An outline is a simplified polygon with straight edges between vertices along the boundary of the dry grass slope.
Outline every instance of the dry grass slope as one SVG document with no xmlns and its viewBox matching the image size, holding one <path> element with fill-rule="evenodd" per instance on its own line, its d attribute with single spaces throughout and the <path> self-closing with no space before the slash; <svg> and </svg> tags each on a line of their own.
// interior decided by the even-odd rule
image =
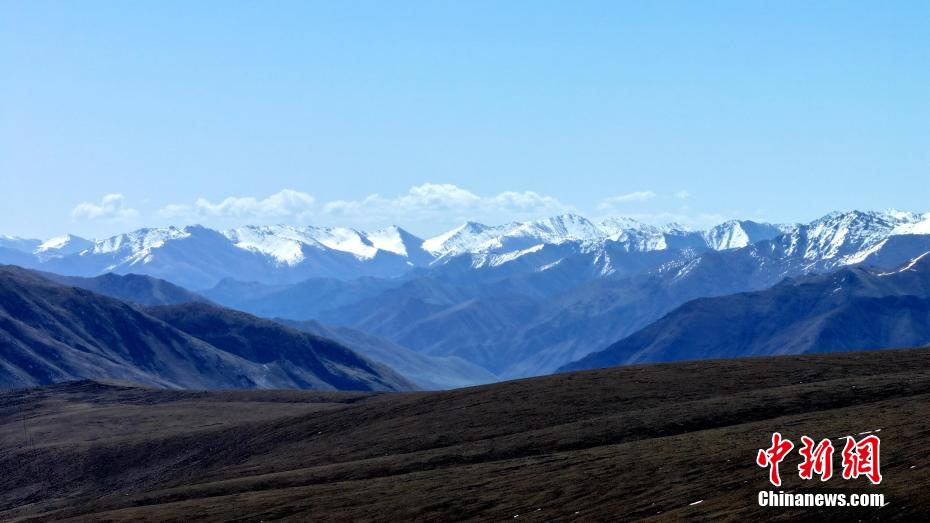
<svg viewBox="0 0 930 523">
<path fill-rule="evenodd" d="M 930 512 L 930 461 L 925 450 L 930 438 L 930 351 L 917 349 L 807 356 L 675 363 L 581 372 L 436 393 L 324 393 L 277 391 L 186 392 L 145 389 L 122 384 L 87 382 L 0 393 L 0 519 L 14 521 L 296 520 L 301 521 L 499 520 L 570 521 L 689 518 L 859 520 L 910 519 Z M 884 483 L 874 488 L 865 480 L 800 481 L 796 476 L 797 453 L 783 464 L 786 491 L 884 492 L 888 506 L 864 509 L 769 509 L 756 506 L 757 491 L 769 488 L 765 472 L 754 464 L 755 453 L 776 430 L 797 441 L 802 434 L 834 438 L 881 428 Z"/>
</svg>

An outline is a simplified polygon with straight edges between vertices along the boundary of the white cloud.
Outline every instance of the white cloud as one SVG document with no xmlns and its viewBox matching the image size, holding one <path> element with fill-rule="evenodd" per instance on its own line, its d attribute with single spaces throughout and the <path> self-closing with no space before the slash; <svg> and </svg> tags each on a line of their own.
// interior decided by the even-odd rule
<svg viewBox="0 0 930 523">
<path fill-rule="evenodd" d="M 470 220 L 493 224 L 542 218 L 568 212 L 583 212 L 553 196 L 530 191 L 505 191 L 494 194 L 482 195 L 453 184 L 424 183 L 410 188 L 404 193 L 391 197 L 373 194 L 357 199 L 344 199 L 318 202 L 309 194 L 290 189 L 285 189 L 264 198 L 248 196 L 229 197 L 217 202 L 201 198 L 190 204 L 173 204 L 162 207 L 157 213 L 165 220 L 201 221 L 207 225 L 258 224 L 276 222 L 357 227 L 366 229 L 395 224 L 425 235 L 437 233 Z M 620 215 L 655 224 L 677 222 L 696 228 L 704 228 L 724 221 L 729 215 L 699 212 L 690 208 L 690 194 L 686 191 L 660 194 L 645 190 L 613 196 L 600 201 L 592 218 L 597 219 Z M 100 214 L 103 204 L 81 204 L 83 214 Z M 122 204 L 122 196 L 111 195 L 104 199 L 112 206 Z"/>
<path fill-rule="evenodd" d="M 163 217 L 168 218 L 184 217 L 189 215 L 192 211 L 191 206 L 179 204 L 170 204 L 157 211 L 157 214 Z"/>
<path fill-rule="evenodd" d="M 164 207 L 158 211 L 159 215 L 166 218 L 190 218 L 213 217 L 231 219 L 260 220 L 273 219 L 286 219 L 293 218 L 300 219 L 312 211 L 315 200 L 311 195 L 290 189 L 284 189 L 263 199 L 249 196 L 243 197 L 229 197 L 217 203 L 212 202 L 204 198 L 199 198 L 193 205 L 171 204 Z"/>
<path fill-rule="evenodd" d="M 407 213 L 438 212 L 445 212 L 469 209 L 481 205 L 482 198 L 467 190 L 451 184 L 438 184 L 426 183 L 421 185 L 410 188 L 407 193 L 395 198 L 385 198 L 378 194 L 371 194 L 360 200 L 337 200 L 326 203 L 323 207 L 323 212 L 327 214 L 340 215 L 349 215 L 361 213 L 388 216 L 402 216 Z"/>
<path fill-rule="evenodd" d="M 657 195 L 652 191 L 638 191 L 611 197 L 606 200 L 616 202 L 639 201 L 643 201 L 651 199 Z"/>
<path fill-rule="evenodd" d="M 469 207 L 480 203 L 482 198 L 467 190 L 452 184 L 440 184 L 427 183 L 410 188 L 407 194 L 396 199 L 391 204 L 400 209 L 433 209 L 437 208 L 452 209 Z"/>
<path fill-rule="evenodd" d="M 326 203 L 323 207 L 323 214 L 372 223 L 423 223 L 432 220 L 451 221 L 478 220 L 508 220 L 531 216 L 535 217 L 569 211 L 570 207 L 561 203 L 558 199 L 531 191 L 507 191 L 494 195 L 482 196 L 452 184 L 425 183 L 411 188 L 406 193 L 394 198 L 386 198 L 375 193 L 360 200 L 339 200 Z"/>
<path fill-rule="evenodd" d="M 598 206 L 601 209 L 607 209 L 619 203 L 638 202 L 646 201 L 654 198 L 657 196 L 655 192 L 651 191 L 636 191 L 628 193 L 614 196 L 603 199 Z"/>
<path fill-rule="evenodd" d="M 567 210 L 567 207 L 553 197 L 541 195 L 532 191 L 518 192 L 508 191 L 499 194 L 491 199 L 492 204 L 504 208 L 533 211 L 542 208 L 544 209 L 549 208 L 554 209 Z"/>
<path fill-rule="evenodd" d="M 384 199 L 377 194 L 373 194 L 360 201 L 337 200 L 328 202 L 324 205 L 322 210 L 324 214 L 341 215 L 350 215 L 363 212 L 365 208 L 369 207 L 373 204 L 383 205 Z"/>
<path fill-rule="evenodd" d="M 360 227 L 381 227 L 392 223 L 407 227 L 432 230 L 456 225 L 467 220 L 482 220 L 493 223 L 522 219 L 531 219 L 575 210 L 553 197 L 530 191 L 506 191 L 491 195 L 480 195 L 453 184 L 424 183 L 410 188 L 404 193 L 394 197 L 372 194 L 356 200 L 334 200 L 317 204 L 309 194 L 287 189 L 262 199 L 248 196 L 230 197 L 215 203 L 202 197 L 192 204 L 170 204 L 159 209 L 157 213 L 162 219 L 208 222 L 212 220 L 242 224 L 281 221 Z"/>
<path fill-rule="evenodd" d="M 125 201 L 125 196 L 121 194 L 113 193 L 104 196 L 99 203 L 87 202 L 83 202 L 77 205 L 72 211 L 72 217 L 79 219 L 112 221 L 115 222 L 124 222 L 136 218 L 139 214 L 137 210 L 126 206 Z"/>
</svg>

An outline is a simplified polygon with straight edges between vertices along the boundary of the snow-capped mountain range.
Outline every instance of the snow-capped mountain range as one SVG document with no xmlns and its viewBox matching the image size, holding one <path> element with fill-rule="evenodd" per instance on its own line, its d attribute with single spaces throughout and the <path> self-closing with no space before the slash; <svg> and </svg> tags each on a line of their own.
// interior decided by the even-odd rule
<svg viewBox="0 0 930 523">
<path fill-rule="evenodd" d="M 930 215 L 896 211 L 832 213 L 808 224 L 781 225 L 742 220 L 729 221 L 702 232 L 675 224 L 652 226 L 621 216 L 596 223 L 572 213 L 540 220 L 491 226 L 470 222 L 445 233 L 423 240 L 396 226 L 372 232 L 340 227 L 248 226 L 220 231 L 198 226 L 141 229 L 94 241 L 68 234 L 43 241 L 0 235 L 0 262 L 19 264 L 65 274 L 88 276 L 106 272 L 150 274 L 196 289 L 209 288 L 224 278 L 269 283 L 291 283 L 314 277 L 351 278 L 363 276 L 397 277 L 415 268 L 431 269 L 465 257 L 471 269 L 498 267 L 525 258 L 531 269 L 542 271 L 571 255 L 587 255 L 602 265 L 601 274 L 613 272 L 610 257 L 622 253 L 645 253 L 657 251 L 718 251 L 741 248 L 767 241 L 766 248 L 780 256 L 796 258 L 813 266 L 838 266 L 864 262 L 894 236 L 930 234 Z"/>
<path fill-rule="evenodd" d="M 424 241 L 422 248 L 439 259 L 467 254 L 494 254 L 507 255 L 542 245 L 556 245 L 568 242 L 576 242 L 585 250 L 595 250 L 609 242 L 616 243 L 628 252 L 640 252 L 689 247 L 719 250 L 742 247 L 759 240 L 771 238 L 781 233 L 791 231 L 793 227 L 736 220 L 725 222 L 707 231 L 694 231 L 682 225 L 674 223 L 661 226 L 648 225 L 630 218 L 618 217 L 610 218 L 596 224 L 578 215 L 568 214 L 535 221 L 518 222 L 492 227 L 473 222 L 469 222 L 455 229 Z"/>
<path fill-rule="evenodd" d="M 68 235 L 43 241 L 0 236 L 0 262 L 66 275 L 95 276 L 105 272 L 138 273 L 163 279 L 201 293 L 217 303 L 265 317 L 320 321 L 369 333 L 428 356 L 460 358 L 503 378 L 544 374 L 626 337 L 691 300 L 766 289 L 784 280 L 860 264 L 892 270 L 930 251 L 930 213 L 837 211 L 805 224 L 779 225 L 743 220 L 729 221 L 701 232 L 679 225 L 652 226 L 621 217 L 594 222 L 573 214 L 497 226 L 469 223 L 424 241 L 396 226 L 373 232 L 338 227 L 250 226 L 221 231 L 199 226 L 142 229 L 94 241 Z"/>
</svg>

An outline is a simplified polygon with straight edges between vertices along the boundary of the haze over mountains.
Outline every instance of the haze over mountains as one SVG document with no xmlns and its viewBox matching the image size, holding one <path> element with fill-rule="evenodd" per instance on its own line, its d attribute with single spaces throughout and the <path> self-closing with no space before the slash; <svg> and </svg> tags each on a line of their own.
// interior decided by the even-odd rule
<svg viewBox="0 0 930 523">
<path fill-rule="evenodd" d="M 424 388 L 441 388 L 551 373 L 634 334 L 692 300 L 769 289 L 786 279 L 858 266 L 897 267 L 930 251 L 930 213 L 835 211 L 808 224 L 783 225 L 731 220 L 706 231 L 693 231 L 679 225 L 653 226 L 618 217 L 596 223 L 575 215 L 497 226 L 470 223 L 424 241 L 395 226 L 371 233 L 351 229 L 278 226 L 244 227 L 220 232 L 203 227 L 144 229 L 94 242 L 68 236 L 43 242 L 9 237 L 0 238 L 0 261 L 67 275 L 57 280 L 82 287 L 73 276 L 89 277 L 108 272 L 146 274 L 199 292 L 193 300 L 167 282 L 158 284 L 164 304 L 207 300 L 335 339 L 398 371 Z M 906 335 L 865 337 L 877 344 L 920 345 L 924 331 L 916 327 Z M 701 356 L 701 350 L 682 350 L 671 355 L 659 350 L 651 361 Z M 717 356 L 763 350 L 751 344 L 730 350 L 722 338 Z M 890 298 L 903 308 L 909 303 L 903 291 Z M 822 344 L 792 351 L 832 350 Z M 93 290 L 109 294 L 95 277 Z M 772 310 L 793 298 L 779 296 Z"/>
<path fill-rule="evenodd" d="M 497 377 L 485 369 L 475 364 L 454 356 L 444 357 L 429 356 L 398 345 L 386 339 L 351 328 L 326 325 L 313 320 L 303 321 L 283 320 L 279 318 L 279 322 L 299 330 L 337 341 L 372 360 L 382 363 L 397 371 L 423 389 L 432 390 L 449 389 L 491 383 L 497 381 Z"/>
</svg>

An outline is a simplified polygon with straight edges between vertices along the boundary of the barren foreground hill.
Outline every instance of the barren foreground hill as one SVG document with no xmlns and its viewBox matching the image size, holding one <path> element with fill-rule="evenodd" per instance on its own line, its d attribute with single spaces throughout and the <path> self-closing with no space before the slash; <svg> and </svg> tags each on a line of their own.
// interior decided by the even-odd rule
<svg viewBox="0 0 930 523">
<path fill-rule="evenodd" d="M 286 391 L 191 392 L 149 389 L 121 383 L 80 382 L 0 393 L 0 520 L 300 520 L 492 520 L 571 521 L 691 518 L 861 520 L 903 519 L 930 512 L 930 350 L 918 349 L 805 356 L 688 362 L 587 371 L 436 393 L 326 393 Z M 799 443 L 801 435 L 836 438 L 879 429 L 883 483 L 874 487 L 865 479 L 802 482 L 797 476 L 798 450 L 782 463 L 783 490 L 793 492 L 883 493 L 886 507 L 801 509 L 758 507 L 757 492 L 770 489 L 766 471 L 754 464 L 757 450 L 768 446 L 774 430 Z"/>
</svg>

